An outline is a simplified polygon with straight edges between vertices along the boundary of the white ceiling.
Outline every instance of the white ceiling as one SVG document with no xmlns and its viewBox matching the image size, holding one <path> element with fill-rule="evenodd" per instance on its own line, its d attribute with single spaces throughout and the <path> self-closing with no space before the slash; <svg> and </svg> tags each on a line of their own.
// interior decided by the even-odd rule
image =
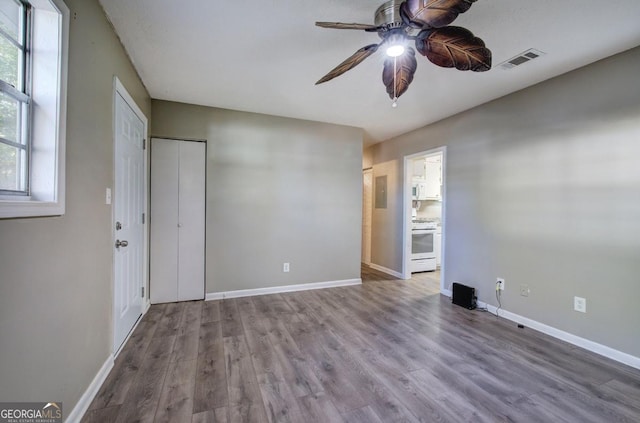
<svg viewBox="0 0 640 423">
<path fill-rule="evenodd" d="M 452 24 L 465 27 L 484 40 L 493 53 L 494 69 L 483 73 L 464 72 L 436 67 L 417 53 L 418 68 L 412 83 L 394 110 L 381 79 L 384 53 L 380 51 L 344 75 L 319 86 L 314 85 L 317 80 L 359 48 L 379 41 L 377 34 L 350 30 L 323 29 L 315 26 L 314 21 L 329 21 L 373 23 L 373 14 L 383 0 L 269 0 L 246 2 L 214 0 L 100 0 L 122 41 L 152 98 L 360 127 L 365 130 L 365 143 L 370 144 L 399 135 L 595 61 L 640 45 L 640 0 L 535 0 L 479 0 Z M 531 47 L 547 53 L 542 57 L 508 71 L 495 66 Z"/>
</svg>

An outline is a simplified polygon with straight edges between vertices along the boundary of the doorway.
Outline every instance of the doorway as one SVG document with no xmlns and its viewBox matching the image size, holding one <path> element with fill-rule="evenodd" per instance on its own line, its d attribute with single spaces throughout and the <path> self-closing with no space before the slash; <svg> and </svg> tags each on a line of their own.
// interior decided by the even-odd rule
<svg viewBox="0 0 640 423">
<path fill-rule="evenodd" d="M 114 169 L 115 181 L 113 201 L 113 225 L 114 265 L 113 314 L 114 312 L 113 347 L 114 355 L 118 352 L 142 314 L 145 306 L 145 286 L 147 262 L 147 250 L 145 221 L 147 192 L 146 187 L 146 164 L 145 149 L 147 133 L 147 119 L 118 79 L 114 79 Z"/>
<path fill-rule="evenodd" d="M 404 156 L 403 224 L 403 270 L 402 275 L 405 280 L 414 277 L 439 278 L 440 292 L 445 292 L 445 265 L 444 252 L 446 221 L 446 146 Z M 413 234 L 416 228 L 418 233 L 428 235 L 431 245 L 430 254 L 413 254 L 415 244 Z"/>
</svg>

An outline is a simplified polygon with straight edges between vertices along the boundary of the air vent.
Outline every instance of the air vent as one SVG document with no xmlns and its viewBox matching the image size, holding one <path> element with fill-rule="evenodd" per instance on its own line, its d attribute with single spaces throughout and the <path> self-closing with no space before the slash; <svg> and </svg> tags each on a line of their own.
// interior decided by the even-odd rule
<svg viewBox="0 0 640 423">
<path fill-rule="evenodd" d="M 535 49 L 529 49 L 515 56 L 500 64 L 499 67 L 503 69 L 511 69 L 517 66 L 521 65 L 537 58 L 545 54 L 545 53 Z"/>
</svg>

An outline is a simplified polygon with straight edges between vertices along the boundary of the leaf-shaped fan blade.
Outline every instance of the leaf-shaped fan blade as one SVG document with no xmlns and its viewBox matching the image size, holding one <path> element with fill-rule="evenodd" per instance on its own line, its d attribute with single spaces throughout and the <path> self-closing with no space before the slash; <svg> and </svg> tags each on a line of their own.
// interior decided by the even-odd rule
<svg viewBox="0 0 640 423">
<path fill-rule="evenodd" d="M 376 31 L 380 28 L 378 26 L 367 24 L 352 23 L 330 22 L 316 22 L 315 25 L 321 27 L 325 28 L 342 29 L 349 29 L 370 31 L 371 32 Z"/>
<path fill-rule="evenodd" d="M 341 75 L 359 64 L 371 55 L 377 51 L 379 44 L 372 44 L 362 48 L 357 51 L 351 56 L 337 66 L 326 75 L 316 82 L 316 85 L 326 82 L 336 77 Z"/>
<path fill-rule="evenodd" d="M 387 88 L 387 92 L 393 101 L 394 96 L 399 98 L 408 88 L 413 79 L 417 66 L 417 61 L 415 57 L 415 51 L 411 48 L 407 48 L 406 52 L 402 55 L 395 58 L 395 67 L 394 64 L 394 58 L 388 58 L 385 60 L 382 79 L 384 84 Z M 395 79 L 394 76 L 394 69 L 395 71 Z"/>
<path fill-rule="evenodd" d="M 452 26 L 448 26 L 428 31 L 423 31 L 416 37 L 416 47 L 419 52 L 426 57 L 433 63 L 442 67 L 454 67 L 459 70 L 469 70 L 477 72 L 488 71 L 491 67 L 492 55 L 490 50 L 485 47 L 485 43 L 480 38 L 476 37 L 468 30 L 464 28 Z"/>
<path fill-rule="evenodd" d="M 405 23 L 420 28 L 439 28 L 448 25 L 456 19 L 460 13 L 466 12 L 476 0 L 406 0 L 401 5 L 400 12 Z"/>
</svg>

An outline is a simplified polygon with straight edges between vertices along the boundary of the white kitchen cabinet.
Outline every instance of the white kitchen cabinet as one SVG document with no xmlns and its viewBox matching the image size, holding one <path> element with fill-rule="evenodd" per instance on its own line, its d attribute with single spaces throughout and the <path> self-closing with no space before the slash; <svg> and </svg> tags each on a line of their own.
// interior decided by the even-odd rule
<svg viewBox="0 0 640 423">
<path fill-rule="evenodd" d="M 205 208 L 206 146 L 204 142 L 183 141 L 153 138 L 151 144 L 151 196 L 150 219 L 150 303 L 160 303 L 203 299 L 205 291 Z"/>
<path fill-rule="evenodd" d="M 435 200 L 441 200 L 442 174 L 442 166 L 441 162 L 425 161 L 425 182 L 426 190 L 424 195 L 424 199 Z"/>
</svg>

